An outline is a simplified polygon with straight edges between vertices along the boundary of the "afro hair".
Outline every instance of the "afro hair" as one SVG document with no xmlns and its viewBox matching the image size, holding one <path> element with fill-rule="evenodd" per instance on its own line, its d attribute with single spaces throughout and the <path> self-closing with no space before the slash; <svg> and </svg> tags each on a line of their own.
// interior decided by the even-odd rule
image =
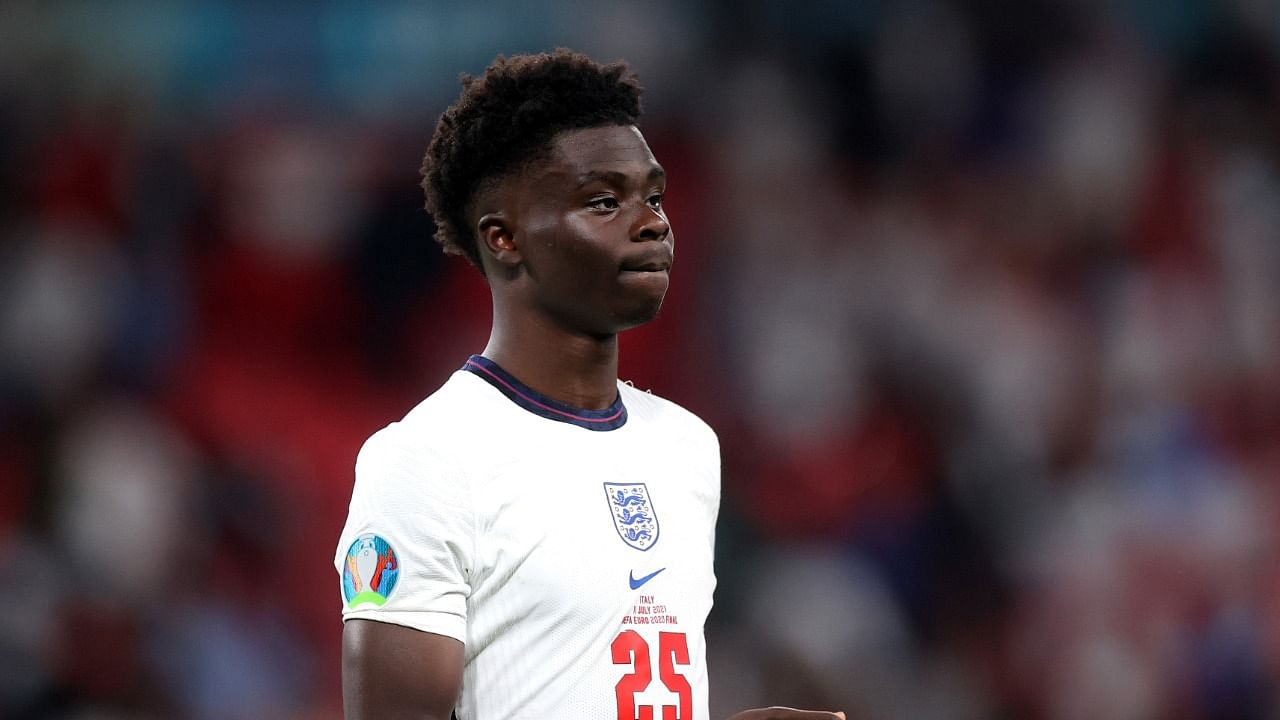
<svg viewBox="0 0 1280 720">
<path fill-rule="evenodd" d="M 435 237 L 446 253 L 465 256 L 483 272 L 475 231 L 468 226 L 467 215 L 476 192 L 488 181 L 518 170 L 547 152 L 554 137 L 561 132 L 607 125 L 632 125 L 639 119 L 641 90 L 636 77 L 624 62 L 601 65 L 583 54 L 561 48 L 549 54 L 498 56 L 479 78 L 462 75 L 462 95 L 441 116 L 421 166 L 426 205 L 437 226 Z"/>
</svg>

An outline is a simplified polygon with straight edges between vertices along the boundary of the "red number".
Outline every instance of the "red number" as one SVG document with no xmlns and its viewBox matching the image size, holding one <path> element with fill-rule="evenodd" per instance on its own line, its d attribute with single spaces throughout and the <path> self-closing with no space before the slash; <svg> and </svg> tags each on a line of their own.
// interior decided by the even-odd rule
<svg viewBox="0 0 1280 720">
<path fill-rule="evenodd" d="M 634 672 L 623 676 L 615 687 L 619 720 L 653 720 L 653 708 L 649 706 L 640 706 L 638 715 L 635 700 L 635 694 L 646 689 L 651 681 L 651 669 L 647 642 L 635 631 L 627 630 L 617 635 L 611 646 L 613 664 L 632 664 Z"/>
<path fill-rule="evenodd" d="M 619 634 L 611 645 L 613 664 L 628 664 L 632 666 L 633 672 L 623 676 L 615 687 L 618 711 L 618 720 L 654 720 L 655 707 L 648 705 L 636 706 L 635 695 L 645 690 L 653 679 L 648 644 L 635 630 L 626 630 Z M 675 671 L 675 665 L 690 665 L 686 633 L 659 632 L 659 677 L 668 690 L 678 696 L 678 705 L 664 705 L 662 709 L 662 720 L 692 720 L 692 690 L 687 678 Z"/>
<path fill-rule="evenodd" d="M 686 635 L 682 633 L 660 632 L 659 637 L 659 676 L 666 687 L 672 692 L 677 694 L 679 702 L 678 715 L 676 706 L 664 705 L 662 713 L 663 720 L 692 720 L 692 691 L 687 679 L 682 675 L 675 672 L 674 664 L 689 665 L 690 661 Z"/>
</svg>

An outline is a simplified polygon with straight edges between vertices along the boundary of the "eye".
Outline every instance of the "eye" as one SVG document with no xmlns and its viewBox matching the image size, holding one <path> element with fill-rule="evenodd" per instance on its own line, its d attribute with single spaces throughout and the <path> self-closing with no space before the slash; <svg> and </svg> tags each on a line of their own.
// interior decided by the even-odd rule
<svg viewBox="0 0 1280 720">
<path fill-rule="evenodd" d="M 594 210 L 605 211 L 617 210 L 619 206 L 617 199 L 612 196 L 602 196 L 590 199 L 587 203 L 587 207 Z"/>
<path fill-rule="evenodd" d="M 664 195 L 660 193 L 655 193 L 648 198 L 647 201 L 648 205 L 655 210 L 662 210 L 662 203 Z"/>
</svg>

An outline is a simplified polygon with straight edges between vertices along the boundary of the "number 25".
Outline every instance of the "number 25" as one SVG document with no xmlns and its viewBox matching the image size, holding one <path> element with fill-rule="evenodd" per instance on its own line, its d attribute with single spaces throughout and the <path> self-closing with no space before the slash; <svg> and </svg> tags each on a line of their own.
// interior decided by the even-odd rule
<svg viewBox="0 0 1280 720">
<path fill-rule="evenodd" d="M 618 720 L 654 720 L 654 707 L 647 705 L 636 707 L 635 694 L 645 690 L 653 679 L 648 644 L 636 630 L 626 630 L 619 634 L 611 645 L 613 664 L 632 664 L 633 672 L 623 676 L 616 686 Z M 659 632 L 658 661 L 659 677 L 667 689 L 678 696 L 679 707 L 667 704 L 662 707 L 662 720 L 692 720 L 692 691 L 687 679 L 675 671 L 675 664 L 690 665 L 686 633 Z"/>
</svg>

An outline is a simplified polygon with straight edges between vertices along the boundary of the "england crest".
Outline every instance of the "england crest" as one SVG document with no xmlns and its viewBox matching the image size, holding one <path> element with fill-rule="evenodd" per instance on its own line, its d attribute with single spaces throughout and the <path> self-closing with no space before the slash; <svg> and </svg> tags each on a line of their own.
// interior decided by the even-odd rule
<svg viewBox="0 0 1280 720">
<path fill-rule="evenodd" d="M 644 551 L 649 549 L 658 541 L 659 525 L 646 485 L 642 483 L 614 483 L 604 482 L 604 488 L 615 526 L 622 540 L 631 547 Z"/>
</svg>

